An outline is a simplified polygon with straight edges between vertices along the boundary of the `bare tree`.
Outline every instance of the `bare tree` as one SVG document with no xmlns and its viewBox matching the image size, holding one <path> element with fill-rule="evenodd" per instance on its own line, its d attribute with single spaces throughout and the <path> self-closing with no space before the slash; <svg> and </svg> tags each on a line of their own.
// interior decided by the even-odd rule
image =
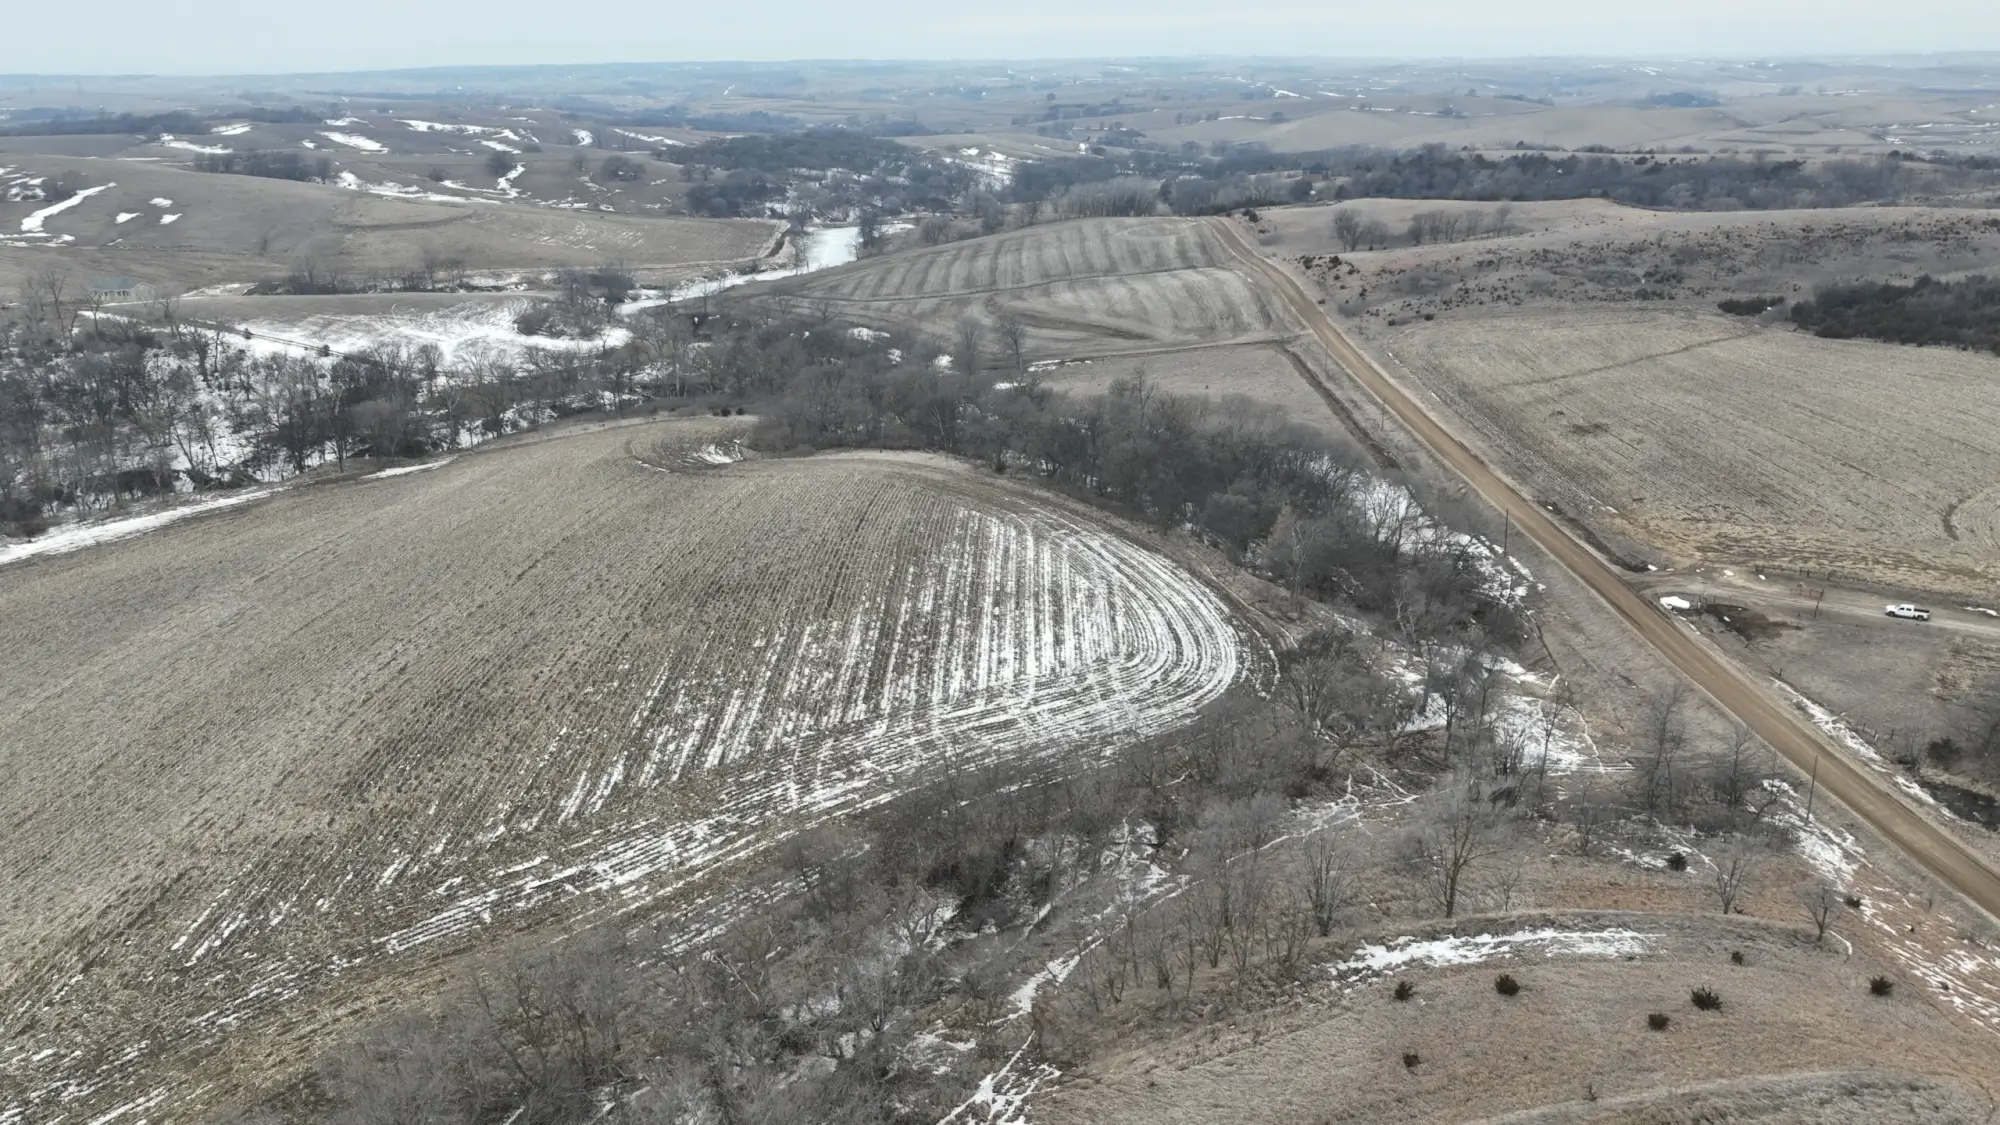
<svg viewBox="0 0 2000 1125">
<path fill-rule="evenodd" d="M 76 320 L 81 311 L 76 302 L 67 300 L 68 272 L 54 266 L 47 266 L 35 272 L 24 285 L 24 301 L 32 315 L 38 313 L 52 322 L 56 335 L 66 344 L 73 338 Z"/>
<path fill-rule="evenodd" d="M 998 317 L 997 333 L 1002 348 L 1009 358 L 1014 368 L 1014 376 L 1017 382 L 1025 382 L 1027 375 L 1027 366 L 1025 358 L 1025 348 L 1027 336 L 1027 325 L 1019 318 L 1009 313 L 1003 313 Z"/>
<path fill-rule="evenodd" d="M 1572 830 L 1579 854 L 1587 857 L 1593 854 L 1616 815 L 1616 809 L 1603 782 L 1596 776 L 1584 778 L 1580 791 L 1570 801 Z"/>
<path fill-rule="evenodd" d="M 1681 759 L 1686 740 L 1684 713 L 1687 688 L 1677 678 L 1668 688 L 1651 696 L 1645 706 L 1634 742 L 1634 768 L 1640 806 L 1650 813 L 1672 816 L 1679 810 L 1681 789 L 1684 784 Z"/>
<path fill-rule="evenodd" d="M 1757 843 L 1748 836 L 1738 833 L 1733 833 L 1723 839 L 1722 844 L 1708 858 L 1713 867 L 1711 886 L 1721 912 L 1726 914 L 1733 912 L 1744 885 L 1757 863 Z"/>
<path fill-rule="evenodd" d="M 1435 902 L 1447 919 L 1453 917 L 1474 865 L 1501 852 L 1504 842 L 1504 822 L 1498 805 L 1489 796 L 1484 780 L 1461 768 L 1448 775 L 1423 802 L 1410 836 L 1418 865 Z"/>
<path fill-rule="evenodd" d="M 1343 825 L 1324 828 L 1310 836 L 1302 849 L 1301 882 L 1302 897 L 1316 931 L 1320 937 L 1330 936 L 1351 895 L 1350 856 Z"/>
<path fill-rule="evenodd" d="M 1722 809 L 1725 825 L 1739 830 L 1753 827 L 1761 821 L 1766 812 L 1782 799 L 1785 791 L 1765 784 L 1772 776 L 1770 758 L 1753 733 L 1740 725 L 1733 728 L 1730 741 L 1710 759 L 1705 768 L 1705 785 L 1716 804 Z"/>
<path fill-rule="evenodd" d="M 1343 208 L 1336 212 L 1332 225 L 1333 231 L 1345 250 L 1352 252 L 1361 245 L 1364 235 L 1363 221 L 1354 211 Z"/>
<path fill-rule="evenodd" d="M 985 327 L 977 317 L 967 315 L 958 322 L 955 333 L 955 353 L 953 357 L 953 368 L 969 378 L 977 379 L 982 370 Z"/>
<path fill-rule="evenodd" d="M 1816 941 L 1822 941 L 1830 925 L 1831 920 L 1841 900 L 1841 894 L 1825 880 L 1816 880 L 1800 886 L 1798 893 L 1799 902 L 1814 926 Z"/>
</svg>

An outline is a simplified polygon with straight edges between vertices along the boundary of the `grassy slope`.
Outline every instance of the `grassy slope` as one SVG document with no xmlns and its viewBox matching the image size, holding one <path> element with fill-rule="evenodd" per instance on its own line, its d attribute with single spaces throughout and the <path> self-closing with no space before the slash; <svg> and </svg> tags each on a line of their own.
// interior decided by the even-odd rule
<svg viewBox="0 0 2000 1125">
<path fill-rule="evenodd" d="M 1328 997 L 1178 1034 L 1157 1033 L 1084 1070 L 1038 1107 L 1041 1125 L 1201 1122 L 1205 1125 L 1444 1122 L 1598 1098 L 1660 1099 L 1657 1091 L 1723 1080 L 1858 1067 L 1879 1067 L 1935 1077 L 1990 1095 L 1994 1044 L 1987 1032 L 1965 1029 L 1906 985 L 1889 998 L 1870 997 L 1865 981 L 1883 969 L 1863 955 L 1848 957 L 1838 944 L 1815 945 L 1807 933 L 1746 919 L 1611 914 L 1597 923 L 1661 934 L 1654 951 L 1631 960 L 1525 957 L 1476 965 L 1407 970 Z M 1513 916 L 1461 922 L 1460 933 L 1506 933 L 1550 922 L 1547 918 Z M 1720 1013 L 1697 1012 L 1687 1000 L 1693 986 L 1712 986 L 1725 1001 Z M 1524 988 L 1512 1000 L 1497 995 L 1492 982 L 1503 969 L 1518 977 Z M 1416 983 L 1416 997 L 1400 1004 L 1391 998 L 1393 979 Z M 1647 1029 L 1648 1012 L 1667 1012 L 1674 1022 L 1665 1033 Z M 1404 1052 L 1420 1054 L 1420 1066 L 1405 1067 Z M 1744 966 L 1730 964 L 1731 949 L 1745 953 Z"/>
</svg>

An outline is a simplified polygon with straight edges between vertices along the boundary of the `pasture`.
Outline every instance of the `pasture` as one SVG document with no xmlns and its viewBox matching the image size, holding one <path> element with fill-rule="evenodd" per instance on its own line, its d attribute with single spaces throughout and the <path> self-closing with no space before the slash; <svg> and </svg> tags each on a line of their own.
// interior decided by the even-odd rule
<svg viewBox="0 0 2000 1125">
<path fill-rule="evenodd" d="M 1378 349 L 1499 455 L 1497 462 L 1576 519 L 1655 545 L 1675 561 L 1753 564 L 1968 595 L 1989 593 L 2000 576 L 2000 400 L 1993 395 L 2000 359 L 1950 350 L 1828 340 L 1716 313 L 1651 309 L 1472 315 L 1413 325 L 1382 335 Z"/>
</svg>

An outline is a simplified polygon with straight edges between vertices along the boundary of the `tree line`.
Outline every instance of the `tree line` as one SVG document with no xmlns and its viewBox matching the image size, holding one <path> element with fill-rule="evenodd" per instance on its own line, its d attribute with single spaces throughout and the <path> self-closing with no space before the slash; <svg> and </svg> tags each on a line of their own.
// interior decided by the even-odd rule
<svg viewBox="0 0 2000 1125">
<path fill-rule="evenodd" d="M 1861 282 L 1818 287 L 1812 299 L 1793 304 L 1791 321 L 1819 336 L 1834 339 L 1868 339 L 1901 344 L 1950 346 L 2000 355 L 2000 281 L 1978 274 L 1957 281 L 1939 280 L 1925 274 L 1909 284 Z"/>
<path fill-rule="evenodd" d="M 320 156 L 309 159 L 303 153 L 289 151 L 250 150 L 197 154 L 191 165 L 198 171 L 222 174 L 235 174 L 307 182 L 329 183 L 333 177 L 334 163 L 330 157 Z"/>
<path fill-rule="evenodd" d="M 0 535 L 38 535 L 60 516 L 113 509 L 147 497 L 275 479 L 360 457 L 413 457 L 448 450 L 584 411 L 642 409 L 649 404 L 751 394 L 777 381 L 766 365 L 792 353 L 742 344 L 712 355 L 694 318 L 683 311 L 651 310 L 623 321 L 631 336 L 618 346 L 530 348 L 518 354 L 468 351 L 447 359 L 435 346 L 378 345 L 345 355 L 328 350 L 254 353 L 243 331 L 190 318 L 172 301 L 161 301 L 143 316 L 99 317 L 89 294 L 79 294 L 61 272 L 44 270 L 23 286 L 18 306 L 0 315 Z M 529 308 L 523 327 L 548 336 L 588 334 L 609 322 L 608 303 L 630 289 L 630 278 L 610 269 L 564 272 L 556 298 Z"/>
</svg>

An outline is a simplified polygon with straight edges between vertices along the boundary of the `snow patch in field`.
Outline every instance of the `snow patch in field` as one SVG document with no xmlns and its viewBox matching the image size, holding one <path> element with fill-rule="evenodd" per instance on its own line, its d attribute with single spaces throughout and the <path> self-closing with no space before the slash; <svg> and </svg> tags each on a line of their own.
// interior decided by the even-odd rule
<svg viewBox="0 0 2000 1125">
<path fill-rule="evenodd" d="M 1694 606 L 1686 599 L 1676 595 L 1667 595 L 1659 598 L 1660 605 L 1670 610 L 1681 611 L 1691 610 Z"/>
<path fill-rule="evenodd" d="M 498 137 L 517 142 L 532 140 L 532 136 L 526 136 L 510 128 L 450 123 L 441 123 L 422 120 L 402 119 L 402 123 L 414 131 L 426 133 L 437 132 L 476 137 Z"/>
<path fill-rule="evenodd" d="M 142 213 L 134 212 L 120 212 L 115 219 L 115 223 L 121 225 L 127 222 L 142 216 Z"/>
<path fill-rule="evenodd" d="M 327 125 L 337 127 L 359 125 L 366 124 L 362 119 L 350 116 L 344 116 L 336 119 L 327 119 L 323 123 Z"/>
<path fill-rule="evenodd" d="M 643 134 L 620 128 L 613 130 L 624 136 L 652 143 L 675 147 L 685 147 L 687 142 L 662 136 Z"/>
<path fill-rule="evenodd" d="M 591 146 L 594 141 L 594 134 L 589 130 L 579 128 L 570 130 L 577 146 Z"/>
<path fill-rule="evenodd" d="M 703 297 L 737 286 L 764 281 L 778 280 L 850 263 L 858 259 L 860 243 L 859 227 L 825 227 L 807 232 L 802 242 L 797 265 L 755 272 L 702 279 L 677 285 L 666 297 L 646 298 L 627 302 L 618 307 L 619 316 L 628 316 L 643 309 Z M 909 224 L 892 223 L 882 226 L 883 233 L 887 234 L 909 229 Z M 869 330 L 859 329 L 855 338 L 867 338 L 857 334 Z"/>
<path fill-rule="evenodd" d="M 436 461 L 392 468 L 365 475 L 361 480 L 375 480 L 402 476 L 437 469 L 453 461 L 456 457 L 446 457 Z"/>
<path fill-rule="evenodd" d="M 1036 994 L 1045 985 L 1061 985 L 1081 961 L 1083 953 L 1053 960 L 1031 977 L 1012 994 L 1016 1017 L 1032 1014 Z"/>
<path fill-rule="evenodd" d="M 434 309 L 367 314 L 321 314 L 290 321 L 256 320 L 240 325 L 253 333 L 254 339 L 234 341 L 247 350 L 262 352 L 317 352 L 322 346 L 335 353 L 358 354 L 380 344 L 398 344 L 412 348 L 431 343 L 439 349 L 441 362 L 446 368 L 479 355 L 518 361 L 533 351 L 593 351 L 621 346 L 632 338 L 629 329 L 614 325 L 595 338 L 574 339 L 530 336 L 520 333 L 514 321 L 533 304 L 527 297 L 498 301 L 471 302 Z"/>
<path fill-rule="evenodd" d="M 1842 886 L 1848 885 L 1866 854 L 1853 836 L 1815 816 L 1807 816 L 1804 801 L 1793 786 L 1781 780 L 1769 779 L 1763 783 L 1767 790 L 1782 795 L 1781 806 L 1769 815 L 1774 824 L 1791 830 L 1795 846 L 1808 865 L 1830 882 Z"/>
<path fill-rule="evenodd" d="M 165 214 L 160 217 L 160 225 L 168 225 L 174 223 L 183 216 L 180 214 L 177 213 L 173 214 Z"/>
<path fill-rule="evenodd" d="M 265 489 L 191 504 L 145 515 L 70 526 L 49 532 L 36 539 L 0 547 L 0 565 L 38 556 L 70 553 L 94 545 L 120 540 L 141 534 L 208 512 L 236 506 L 267 497 L 277 489 Z"/>
<path fill-rule="evenodd" d="M 249 132 L 253 127 L 253 123 L 236 123 L 211 130 L 212 135 L 225 136 L 237 136 Z"/>
<path fill-rule="evenodd" d="M 711 465 L 726 465 L 736 463 L 744 459 L 742 441 L 737 441 L 727 449 L 712 443 L 703 446 L 691 456 L 695 462 Z"/>
<path fill-rule="evenodd" d="M 42 233 L 47 219 L 75 207 L 90 197 L 116 186 L 115 182 L 78 191 L 69 198 L 34 212 L 21 220 L 20 229 L 23 233 Z"/>
<path fill-rule="evenodd" d="M 1331 967 L 1337 979 L 1358 980 L 1417 964 L 1433 967 L 1476 964 L 1498 957 L 1537 950 L 1550 959 L 1558 956 L 1623 957 L 1648 953 L 1660 935 L 1623 929 L 1596 931 L 1568 931 L 1541 928 L 1502 935 L 1486 934 L 1447 937 L 1420 941 L 1410 937 L 1397 938 L 1384 945 L 1362 945 L 1351 959 Z"/>
<path fill-rule="evenodd" d="M 321 131 L 319 135 L 340 144 L 370 153 L 386 153 L 388 149 L 378 142 L 366 137 L 354 134 L 326 131 Z"/>
<path fill-rule="evenodd" d="M 164 197 L 154 197 L 149 201 L 150 205 L 157 207 L 171 207 L 175 203 L 172 199 Z"/>
<path fill-rule="evenodd" d="M 951 162 L 975 171 L 985 187 L 996 190 L 1005 188 L 1012 182 L 1018 161 L 996 151 L 975 147 L 962 148 Z"/>
<path fill-rule="evenodd" d="M 516 146 L 495 140 L 482 138 L 477 142 L 481 145 L 500 152 L 515 154 L 519 154 L 522 150 Z"/>
<path fill-rule="evenodd" d="M 173 134 L 163 134 L 159 142 L 160 146 L 204 154 L 226 154 L 234 151 L 226 146 L 209 146 L 178 139 Z"/>
</svg>

